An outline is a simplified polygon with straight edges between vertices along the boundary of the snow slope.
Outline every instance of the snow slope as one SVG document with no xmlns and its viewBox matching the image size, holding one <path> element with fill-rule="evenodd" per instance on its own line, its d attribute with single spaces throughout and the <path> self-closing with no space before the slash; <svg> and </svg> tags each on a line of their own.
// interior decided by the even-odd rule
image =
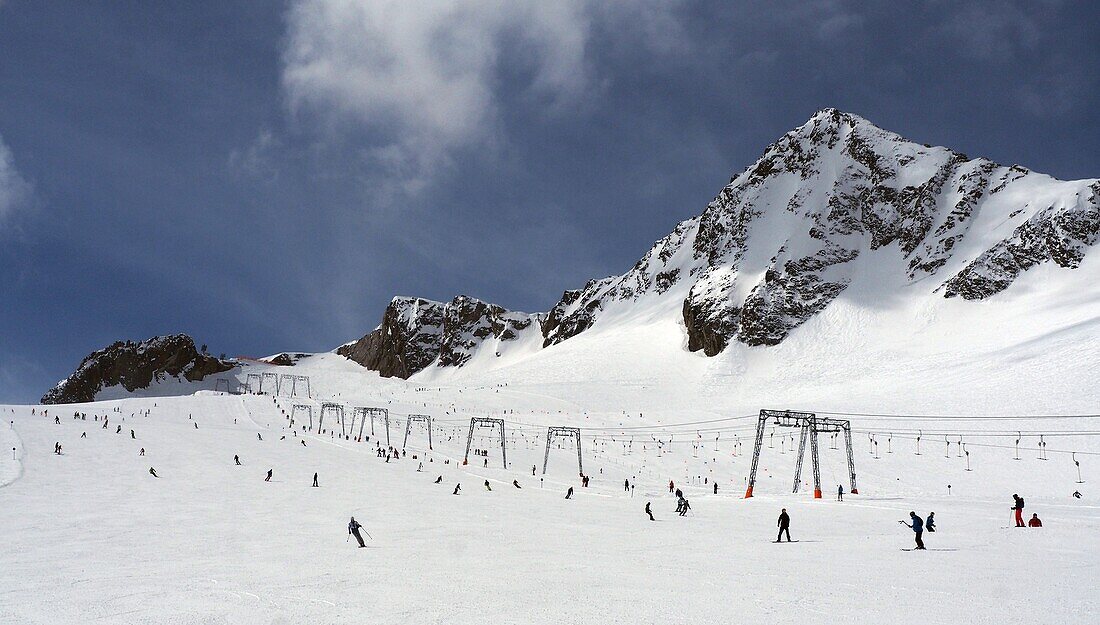
<svg viewBox="0 0 1100 625">
<path fill-rule="evenodd" d="M 413 429 L 405 458 L 387 463 L 374 454 L 376 438 L 362 442 L 286 428 L 292 399 L 201 393 L 192 396 L 130 399 L 72 406 L 1 407 L 11 426 L 1 435 L 5 446 L 18 436 L 17 462 L 3 456 L 0 516 L 4 547 L 0 561 L 0 622 L 21 624 L 98 623 L 352 623 L 713 622 L 1091 623 L 1097 606 L 1100 501 L 1089 485 L 1100 481 L 1098 438 L 1072 434 L 1095 429 L 1096 418 L 959 421 L 853 417 L 855 455 L 860 493 L 839 504 L 827 495 L 846 477 L 842 446 L 826 436 L 820 441 L 826 499 L 789 494 L 794 457 L 788 432 L 768 430 L 755 497 L 743 499 L 754 416 L 674 409 L 673 397 L 644 417 L 583 410 L 600 398 L 553 394 L 545 386 L 419 387 L 406 381 L 377 379 L 359 392 L 362 399 L 391 409 L 393 444 L 401 447 L 405 414 L 424 413 L 435 416 L 434 449 L 428 452 L 423 432 Z M 496 451 L 460 467 L 468 414 L 503 416 L 508 422 L 508 471 Z M 531 465 L 541 465 L 545 424 L 584 426 L 584 463 L 593 485 L 580 488 L 573 449 L 554 447 L 545 481 L 531 475 Z M 929 552 L 902 552 L 913 543 L 910 530 L 898 524 L 910 510 L 935 511 L 940 531 L 926 536 Z M 1012 492 L 1019 492 L 1047 524 L 1042 530 L 1008 529 Z M 312 359 L 313 375 L 336 383 L 356 365 L 327 357 Z M 775 519 L 781 506 L 790 510 L 795 544 L 774 545 Z M 958 450 L 930 433 L 937 428 L 965 431 L 972 472 Z M 354 514 L 373 538 L 363 551 L 346 542 L 346 522 Z M 668 479 L 684 489 L 694 508 L 686 518 L 673 515 Z M 1048 461 L 1037 460 L 1036 431 L 1046 431 Z M 1011 430 L 1025 431 L 1019 460 L 1014 460 Z M 1071 451 L 1079 451 L 1085 484 L 1077 484 Z M 922 455 L 907 429 L 923 427 Z M 493 450 L 492 439 L 478 434 L 473 446 Z M 646 501 L 653 502 L 656 524 L 641 514 Z M 573 501 L 562 496 L 570 484 L 578 491 Z M 634 480 L 634 493 L 623 492 L 623 479 Z M 63 455 L 52 454 L 54 441 L 63 443 Z M 322 487 L 308 487 L 316 471 Z"/>
</svg>

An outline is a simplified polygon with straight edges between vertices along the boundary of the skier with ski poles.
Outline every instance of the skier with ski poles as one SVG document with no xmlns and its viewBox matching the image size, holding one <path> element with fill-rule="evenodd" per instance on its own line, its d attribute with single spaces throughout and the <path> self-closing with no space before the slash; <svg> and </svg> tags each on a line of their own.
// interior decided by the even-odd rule
<svg viewBox="0 0 1100 625">
<path fill-rule="evenodd" d="M 898 522 L 911 528 L 915 535 L 915 541 L 916 545 L 915 549 L 920 550 L 926 550 L 922 539 L 923 529 L 923 520 L 912 510 L 910 514 L 911 523 L 905 523 L 903 520 Z"/>
<path fill-rule="evenodd" d="M 648 516 L 651 521 L 655 521 L 651 509 L 651 503 L 647 501 L 644 511 Z"/>
<path fill-rule="evenodd" d="M 355 520 L 352 516 L 348 525 L 349 536 L 350 535 L 354 536 L 357 540 L 361 549 L 366 546 L 360 532 L 362 525 Z M 367 533 L 368 538 L 370 538 L 369 532 L 365 532 L 363 533 Z"/>
</svg>

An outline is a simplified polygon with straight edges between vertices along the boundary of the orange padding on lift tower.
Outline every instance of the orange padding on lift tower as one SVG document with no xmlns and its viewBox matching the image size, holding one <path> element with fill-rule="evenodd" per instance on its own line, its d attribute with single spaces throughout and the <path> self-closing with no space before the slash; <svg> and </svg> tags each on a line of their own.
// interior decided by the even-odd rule
<svg viewBox="0 0 1100 625">
<path fill-rule="evenodd" d="M 746 489 L 745 498 L 751 498 L 753 495 L 753 488 L 750 486 Z"/>
<path fill-rule="evenodd" d="M 822 498 L 822 494 L 820 489 L 815 489 L 814 494 L 814 499 L 818 499 Z"/>
</svg>

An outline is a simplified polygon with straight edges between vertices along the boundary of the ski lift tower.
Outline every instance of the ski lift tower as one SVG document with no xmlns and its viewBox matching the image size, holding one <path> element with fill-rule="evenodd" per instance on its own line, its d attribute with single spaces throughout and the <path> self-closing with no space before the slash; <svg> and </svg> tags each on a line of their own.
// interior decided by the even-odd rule
<svg viewBox="0 0 1100 625">
<path fill-rule="evenodd" d="M 845 438 L 851 493 L 858 494 L 851 442 L 851 433 L 850 422 L 846 420 L 819 417 L 814 413 L 790 411 L 761 410 L 758 420 L 753 458 L 745 498 L 752 498 L 758 468 L 765 427 L 771 419 L 776 427 L 800 428 L 800 441 L 796 459 L 796 468 L 792 493 L 798 493 L 807 439 L 809 439 L 811 460 L 814 482 L 814 498 L 822 498 L 821 490 L 818 433 L 842 432 Z"/>
<path fill-rule="evenodd" d="M 429 450 L 433 449 L 432 444 L 432 417 L 428 415 L 418 414 L 410 414 L 406 421 L 406 428 L 402 448 L 406 446 L 410 431 L 413 421 L 425 424 L 427 429 L 428 434 Z"/>
<path fill-rule="evenodd" d="M 309 421 L 309 431 L 313 431 L 313 406 L 306 404 L 294 404 L 292 407 L 291 419 L 296 420 L 297 413 L 303 410 L 308 413 Z"/>
<path fill-rule="evenodd" d="M 325 402 L 321 404 L 320 415 L 318 426 L 319 434 L 323 425 L 323 419 L 327 411 L 333 412 L 335 417 L 339 420 L 342 430 L 342 435 L 344 434 L 343 430 L 344 422 L 344 405 L 331 402 Z"/>
<path fill-rule="evenodd" d="M 579 428 L 572 427 L 550 426 L 547 433 L 544 461 L 543 474 L 547 473 L 548 460 L 551 444 L 554 438 L 567 438 L 575 440 L 578 460 L 578 470 L 580 475 L 583 475 L 583 467 L 581 443 L 581 434 Z"/>
<path fill-rule="evenodd" d="M 387 447 L 391 446 L 390 439 L 390 422 L 388 409 L 383 408 L 363 407 L 355 407 L 353 410 L 353 415 L 363 414 L 363 419 L 360 423 L 359 440 L 362 440 L 362 430 L 367 418 L 370 418 L 371 428 L 371 435 L 374 436 L 374 420 L 376 416 L 382 419 L 386 427 Z"/>
<path fill-rule="evenodd" d="M 505 427 L 503 419 L 479 417 L 472 417 L 470 423 L 466 450 L 463 464 L 468 464 L 468 458 L 472 443 L 472 439 L 475 427 L 481 426 L 499 428 L 502 453 L 502 460 L 504 468 L 507 468 Z"/>
</svg>

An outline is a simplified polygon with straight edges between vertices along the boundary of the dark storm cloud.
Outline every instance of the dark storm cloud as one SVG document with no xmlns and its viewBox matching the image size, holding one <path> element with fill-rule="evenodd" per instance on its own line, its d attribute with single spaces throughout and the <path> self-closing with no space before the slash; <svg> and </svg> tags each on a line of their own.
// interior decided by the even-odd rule
<svg viewBox="0 0 1100 625">
<path fill-rule="evenodd" d="M 111 341 L 185 330 L 217 352 L 264 354 L 283 349 L 325 350 L 373 328 L 392 294 L 410 294 L 445 299 L 462 292 L 518 309 L 545 310 L 567 288 L 626 269 L 677 222 L 698 213 L 732 173 L 750 164 L 766 145 L 825 106 L 847 109 L 909 137 L 1068 178 L 1100 176 L 1097 80 L 1100 63 L 1097 11 L 1090 2 L 845 3 L 493 2 L 217 2 L 189 4 L 7 1 L 0 8 L 0 200 L 18 195 L 20 208 L 0 210 L 0 400 L 32 400 L 90 351 Z"/>
</svg>

